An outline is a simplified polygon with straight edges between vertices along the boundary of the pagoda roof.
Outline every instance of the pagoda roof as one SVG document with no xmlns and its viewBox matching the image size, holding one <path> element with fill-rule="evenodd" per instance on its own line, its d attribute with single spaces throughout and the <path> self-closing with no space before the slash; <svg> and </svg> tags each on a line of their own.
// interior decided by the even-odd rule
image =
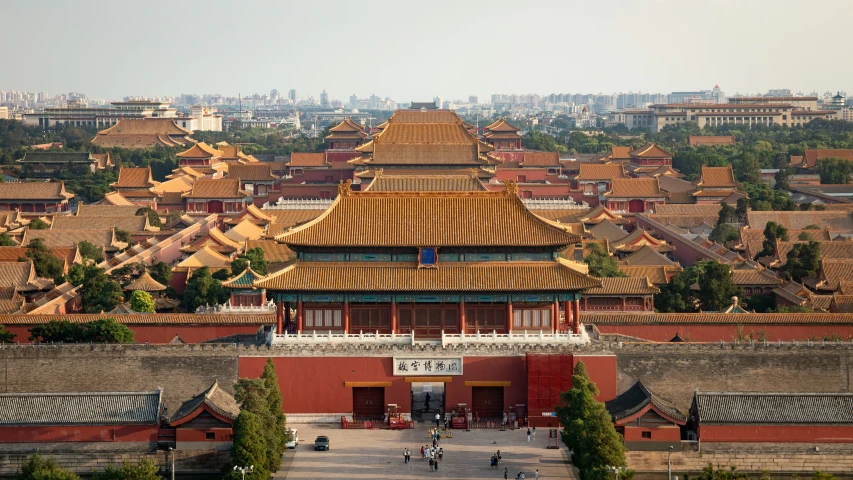
<svg viewBox="0 0 853 480">
<path fill-rule="evenodd" d="M 173 147 L 185 146 L 196 142 L 188 137 L 192 132 L 179 127 L 172 118 L 122 118 L 114 125 L 98 133 L 92 141 L 92 144 L 107 148 L 117 147 L 124 148 L 148 148 L 156 146 Z"/>
<path fill-rule="evenodd" d="M 646 246 L 648 246 L 659 252 L 664 251 L 673 251 L 674 247 L 665 243 L 664 241 L 656 239 L 643 228 L 637 228 L 626 236 L 618 240 L 611 241 L 611 248 L 615 251 L 620 251 L 625 252 L 630 251 L 635 252 Z"/>
<path fill-rule="evenodd" d="M 656 177 L 646 178 L 613 178 L 611 184 L 611 188 L 603 194 L 606 198 L 652 198 L 667 197 L 668 193 L 660 189 L 659 181 Z"/>
<path fill-rule="evenodd" d="M 183 176 L 188 176 L 196 179 L 204 177 L 204 173 L 199 172 L 190 166 L 180 166 L 173 170 L 171 174 L 166 176 L 165 178 L 172 179 L 179 178 Z"/>
<path fill-rule="evenodd" d="M 120 167 L 117 181 L 109 185 L 114 188 L 129 188 L 146 189 L 157 186 L 159 182 L 154 181 L 150 167 Z"/>
<path fill-rule="evenodd" d="M 589 232 L 595 239 L 600 240 L 606 239 L 610 242 L 614 242 L 627 236 L 628 232 L 614 223 L 609 219 L 605 218 L 593 227 L 589 228 Z"/>
<path fill-rule="evenodd" d="M 630 160 L 631 155 L 630 155 L 633 149 L 631 146 L 620 146 L 612 145 L 610 153 L 607 156 L 608 160 L 614 161 L 625 160 Z"/>
<path fill-rule="evenodd" d="M 227 178 L 214 179 L 202 178 L 195 181 L 191 192 L 183 195 L 184 198 L 218 199 L 225 198 L 246 198 L 252 196 L 248 193 L 240 189 L 240 180 Z"/>
<path fill-rule="evenodd" d="M 520 129 L 514 126 L 507 121 L 505 117 L 502 118 L 499 118 L 494 122 L 485 127 L 484 126 L 484 130 L 491 132 L 518 132 Z"/>
<path fill-rule="evenodd" d="M 203 267 L 218 268 L 222 268 L 226 267 L 230 264 L 230 260 L 209 247 L 210 246 L 205 246 L 200 250 L 177 264 L 176 267 L 197 268 Z"/>
<path fill-rule="evenodd" d="M 226 250 L 230 253 L 239 249 L 241 245 L 239 241 L 233 240 L 225 235 L 217 226 L 209 230 L 207 236 L 193 243 L 192 245 L 201 247 L 208 246 L 213 246 L 211 242 L 227 248 Z M 222 251 L 224 250 L 218 249 L 216 251 Z M 196 252 L 199 249 L 195 249 Z"/>
<path fill-rule="evenodd" d="M 724 167 L 708 167 L 704 165 L 701 168 L 701 176 L 696 186 L 703 188 L 720 188 L 737 189 L 741 186 L 735 179 L 731 164 Z"/>
<path fill-rule="evenodd" d="M 461 126 L 463 123 L 456 113 L 450 110 L 438 109 L 433 109 L 425 111 L 407 109 L 395 110 L 397 111 L 388 119 L 386 127 L 394 123 L 401 124 L 429 124 L 452 123 L 459 123 Z"/>
<path fill-rule="evenodd" d="M 177 157 L 182 158 L 213 158 L 222 157 L 225 153 L 209 145 L 204 142 L 195 144 L 187 150 L 176 154 Z"/>
<path fill-rule="evenodd" d="M 353 121 L 351 117 L 347 117 L 337 125 L 328 129 L 332 132 L 364 132 L 365 128 L 360 124 L 354 121 Z"/>
<path fill-rule="evenodd" d="M 677 263 L 664 256 L 648 245 L 645 245 L 636 251 L 623 259 L 619 262 L 621 265 L 632 266 L 676 266 Z"/>
<path fill-rule="evenodd" d="M 251 164 L 237 164 L 229 166 L 228 172 L 228 176 L 232 178 L 238 178 L 243 181 L 274 181 L 280 178 L 272 173 L 271 165 L 267 163 L 253 163 Z"/>
<path fill-rule="evenodd" d="M 134 291 L 139 290 L 149 292 L 157 292 L 166 290 L 166 286 L 158 282 L 146 271 L 136 279 L 126 286 L 123 290 L 130 291 Z"/>
<path fill-rule="evenodd" d="M 652 410 L 665 419 L 677 425 L 686 425 L 687 418 L 672 402 L 650 391 L 642 382 L 638 381 L 635 385 L 612 400 L 605 403 L 606 408 L 616 425 L 623 425 L 648 411 Z"/>
<path fill-rule="evenodd" d="M 209 388 L 182 404 L 170 420 L 170 426 L 175 427 L 185 423 L 193 419 L 206 408 L 210 409 L 212 414 L 227 423 L 233 423 L 236 419 L 240 412 L 240 407 L 234 396 L 220 387 L 217 380 Z"/>
<path fill-rule="evenodd" d="M 671 158 L 673 154 L 657 145 L 658 144 L 651 142 L 653 143 L 648 143 L 630 152 L 630 156 L 633 158 Z"/>
<path fill-rule="evenodd" d="M 584 215 L 578 217 L 578 221 L 579 221 L 585 224 L 598 224 L 605 220 L 608 220 L 617 225 L 623 225 L 628 223 L 628 221 L 620 215 L 614 213 L 602 204 L 599 205 Z"/>
<path fill-rule="evenodd" d="M 615 178 L 630 178 L 625 171 L 624 164 L 616 162 L 612 163 L 598 164 L 591 164 L 583 163 L 578 166 L 579 170 L 579 174 L 575 178 L 576 181 L 610 181 Z"/>
<path fill-rule="evenodd" d="M 247 219 L 258 225 L 267 225 L 275 221 L 275 218 L 269 215 L 253 204 L 250 204 L 245 211 L 235 218 L 225 220 L 224 224 L 235 225 Z"/>
<path fill-rule="evenodd" d="M 226 281 L 222 282 L 222 287 L 233 288 L 253 288 L 256 281 L 264 277 L 251 269 L 250 265 L 248 265 L 241 273 L 234 277 L 230 278 Z"/>
<path fill-rule="evenodd" d="M 572 268 L 568 260 L 558 259 L 557 261 L 469 262 L 443 262 L 436 268 L 418 268 L 417 262 L 295 262 L 275 273 L 255 282 L 256 287 L 277 290 L 300 291 L 352 291 L 395 292 L 409 291 L 432 292 L 459 291 L 481 292 L 492 291 L 542 291 L 579 290 L 599 286 L 601 282 Z"/>
<path fill-rule="evenodd" d="M 247 219 L 245 219 L 225 232 L 224 235 L 233 241 L 240 243 L 242 243 L 248 240 L 255 240 L 260 238 L 264 234 L 264 229 Z"/>
<path fill-rule="evenodd" d="M 316 219 L 277 236 L 276 240 L 291 246 L 334 247 L 379 247 L 504 246 L 557 247 L 577 243 L 578 237 L 546 222 L 529 211 L 518 196 L 516 185 L 511 183 L 506 192 L 352 192 L 343 184 L 340 193 L 329 209 Z"/>
<path fill-rule="evenodd" d="M 645 277 L 654 285 L 667 285 L 669 282 L 668 275 L 673 275 L 684 270 L 679 266 L 633 266 L 619 264 L 618 269 L 630 277 Z"/>
<path fill-rule="evenodd" d="M 398 192 L 411 191 L 487 191 L 485 185 L 478 179 L 476 171 L 467 175 L 437 175 L 433 174 L 415 175 L 386 175 L 379 169 L 370 184 L 361 191 L 386 192 L 394 191 Z"/>
</svg>

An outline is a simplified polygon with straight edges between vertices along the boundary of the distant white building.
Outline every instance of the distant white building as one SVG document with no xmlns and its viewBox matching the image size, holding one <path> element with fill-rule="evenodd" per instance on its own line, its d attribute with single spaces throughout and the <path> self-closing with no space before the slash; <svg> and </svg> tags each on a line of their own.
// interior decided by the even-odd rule
<svg viewBox="0 0 853 480">
<path fill-rule="evenodd" d="M 211 113 L 209 107 L 196 105 L 191 108 L 191 116 L 180 116 L 173 118 L 178 126 L 191 131 L 222 131 L 223 127 L 223 116 Z"/>
<path fill-rule="evenodd" d="M 104 128 L 114 125 L 122 118 L 171 118 L 176 116 L 177 109 L 171 107 L 169 102 L 142 100 L 122 102 L 113 102 L 111 107 L 89 107 L 84 101 L 69 101 L 65 107 L 50 107 L 36 112 L 23 114 L 23 118 L 26 124 L 37 125 L 43 128 L 49 128 L 59 123 L 70 124 L 74 126 L 93 126 L 99 128 Z"/>
<path fill-rule="evenodd" d="M 9 111 L 8 107 L 3 106 L 5 107 L 0 107 L 0 119 L 9 119 Z"/>
</svg>

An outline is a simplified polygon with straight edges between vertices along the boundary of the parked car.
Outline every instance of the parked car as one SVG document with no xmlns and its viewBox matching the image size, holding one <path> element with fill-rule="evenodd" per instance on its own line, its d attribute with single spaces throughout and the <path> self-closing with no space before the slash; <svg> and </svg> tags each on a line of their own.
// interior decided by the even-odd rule
<svg viewBox="0 0 853 480">
<path fill-rule="evenodd" d="M 297 447 L 299 442 L 298 431 L 297 429 L 288 429 L 286 432 L 288 436 L 288 440 L 286 442 L 286 448 L 293 449 Z"/>
<path fill-rule="evenodd" d="M 318 436 L 314 443 L 314 450 L 330 450 L 330 442 L 328 436 Z"/>
</svg>

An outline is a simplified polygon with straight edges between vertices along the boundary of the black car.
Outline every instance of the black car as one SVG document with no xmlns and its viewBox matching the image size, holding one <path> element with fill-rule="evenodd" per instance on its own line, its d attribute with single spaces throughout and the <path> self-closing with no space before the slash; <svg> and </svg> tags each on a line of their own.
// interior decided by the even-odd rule
<svg viewBox="0 0 853 480">
<path fill-rule="evenodd" d="M 314 446 L 314 450 L 330 450 L 330 442 L 328 436 L 319 436 L 315 439 Z"/>
</svg>

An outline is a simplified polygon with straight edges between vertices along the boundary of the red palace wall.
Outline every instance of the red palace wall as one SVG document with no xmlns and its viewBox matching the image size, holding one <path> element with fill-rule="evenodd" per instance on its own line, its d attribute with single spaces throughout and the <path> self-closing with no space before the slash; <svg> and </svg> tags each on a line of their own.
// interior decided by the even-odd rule
<svg viewBox="0 0 853 480">
<path fill-rule="evenodd" d="M 333 165 L 333 168 L 348 168 L 348 164 L 345 163 L 349 160 L 360 157 L 362 155 L 360 152 L 352 151 L 332 151 L 328 150 L 325 152 L 326 156 L 326 160 Z M 342 166 L 336 165 L 336 163 L 342 163 Z"/>
<path fill-rule="evenodd" d="M 282 393 L 285 412 L 298 414 L 351 412 L 353 408 L 352 388 L 346 387 L 344 382 L 390 382 L 391 386 L 385 387 L 385 404 L 397 403 L 401 412 L 407 413 L 411 411 L 411 386 L 403 376 L 392 376 L 392 357 L 273 357 L 279 376 L 279 383 Z M 509 408 L 517 404 L 528 404 L 527 361 L 524 356 L 486 357 L 464 356 L 463 375 L 453 377 L 451 382 L 445 384 L 446 391 L 445 406 L 449 410 L 458 403 L 466 403 L 470 408 L 473 403 L 471 386 L 465 387 L 465 381 L 510 382 L 510 386 L 504 388 L 504 408 Z M 583 360 L 591 377 L 601 391 L 598 398 L 603 401 L 616 397 L 616 356 L 577 356 L 572 361 Z M 261 375 L 267 357 L 240 357 L 238 367 L 239 377 L 254 378 Z M 305 384 L 305 378 L 314 379 L 311 383 Z"/>
<path fill-rule="evenodd" d="M 230 428 L 216 428 L 204 429 L 182 428 L 179 427 L 175 429 L 176 435 L 176 441 L 181 442 L 228 442 L 232 441 L 233 430 Z M 205 435 L 209 432 L 214 433 L 214 440 L 207 439 Z"/>
<path fill-rule="evenodd" d="M 807 443 L 811 442 L 820 443 L 853 443 L 853 426 L 767 426 L 761 425 L 739 426 L 700 426 L 698 433 L 702 443 L 713 442 L 778 442 Z"/>
<path fill-rule="evenodd" d="M 256 334 L 263 323 L 259 323 L 255 325 L 127 325 L 135 334 L 134 338 L 136 343 L 166 344 L 171 342 L 177 334 L 185 343 L 198 343 L 227 336 L 241 334 Z M 28 330 L 35 325 L 14 325 L 6 327 L 9 332 L 17 335 L 14 340 L 18 343 L 31 343 L 28 339 L 30 335 Z M 105 315 L 106 319 L 110 315 Z"/>
<path fill-rule="evenodd" d="M 658 427 L 642 426 L 634 426 L 626 425 L 624 428 L 624 442 L 680 442 L 681 438 L 681 429 L 675 425 L 662 426 Z M 651 438 L 642 438 L 642 432 L 651 432 Z"/>
<path fill-rule="evenodd" d="M 45 443 L 58 442 L 156 442 L 159 425 L 135 425 L 133 426 L 55 426 L 33 427 L 0 427 L 0 443 L 28 443 L 41 442 Z"/>
<path fill-rule="evenodd" d="M 737 337 L 738 326 L 733 324 L 729 325 L 694 325 L 690 324 L 656 325 L 609 325 L 595 324 L 601 333 L 618 334 L 662 342 L 668 342 L 677 334 L 686 341 L 697 342 L 730 342 Z M 822 339 L 826 336 L 839 335 L 844 341 L 853 335 L 853 325 L 773 325 L 744 323 L 741 330 L 744 335 L 754 334 L 757 339 L 761 331 L 769 342 L 780 340 L 785 341 L 800 340 L 804 341 L 813 338 Z"/>
</svg>

